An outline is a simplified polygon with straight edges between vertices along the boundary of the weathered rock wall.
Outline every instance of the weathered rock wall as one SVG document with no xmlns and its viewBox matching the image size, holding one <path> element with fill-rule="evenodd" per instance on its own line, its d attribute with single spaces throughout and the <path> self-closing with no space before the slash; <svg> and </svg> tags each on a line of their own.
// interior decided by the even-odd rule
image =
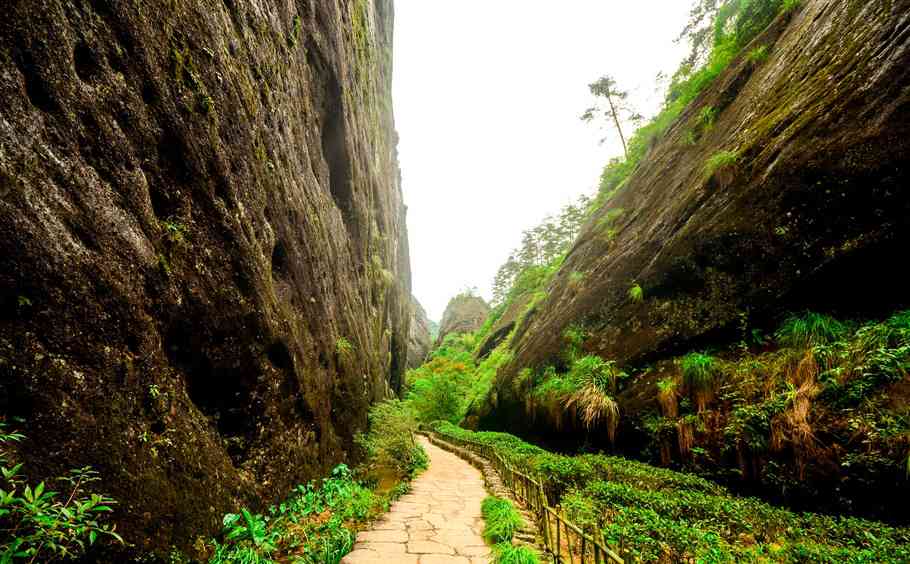
<svg viewBox="0 0 910 564">
<path fill-rule="evenodd" d="M 782 16 L 747 49 L 767 45 L 768 59 L 755 62 L 744 54 L 692 103 L 662 138 L 654 144 L 624 187 L 590 219 L 548 290 L 549 296 L 527 316 L 514 337 L 515 360 L 500 374 L 504 383 L 527 366 L 540 366 L 554 360 L 564 346 L 563 331 L 573 323 L 591 332 L 585 350 L 626 365 L 649 361 L 718 338 L 741 322 L 744 313 L 752 324 L 791 308 L 814 307 L 851 314 L 888 311 L 908 301 L 902 283 L 892 272 L 910 238 L 910 170 L 906 159 L 910 146 L 910 41 L 907 0 L 884 2 L 806 0 L 796 11 Z M 706 162 L 724 150 L 737 154 L 737 164 L 711 172 Z M 711 128 L 699 123 L 701 110 L 714 107 L 718 117 Z M 632 300 L 628 293 L 635 283 L 643 289 L 643 301 Z M 572 283 L 572 273 L 582 273 L 582 283 Z"/>
<path fill-rule="evenodd" d="M 482 298 L 466 294 L 462 294 L 451 299 L 448 303 L 439 326 L 439 331 L 436 344 L 440 345 L 447 335 L 453 333 L 470 333 L 480 329 L 490 312 L 489 306 Z"/>
<path fill-rule="evenodd" d="M 411 314 L 406 369 L 413 369 L 418 367 L 423 364 L 432 348 L 432 339 L 429 329 L 429 321 L 425 311 L 415 297 L 411 296 Z"/>
<path fill-rule="evenodd" d="M 473 406 L 468 418 L 481 428 L 511 430 L 563 449 L 584 444 L 656 460 L 656 447 L 671 444 L 647 426 L 660 416 L 657 380 L 679 376 L 673 357 L 707 348 L 718 352 L 750 340 L 751 330 L 773 330 L 787 313 L 811 309 L 845 318 L 874 319 L 910 305 L 904 278 L 895 274 L 910 241 L 910 20 L 910 1 L 805 0 L 796 11 L 780 16 L 649 148 L 637 169 L 616 194 L 590 218 L 542 300 L 518 323 L 511 342 L 514 358 L 498 372 L 493 393 Z M 804 509 L 857 513 L 906 522 L 907 512 L 887 502 L 904 494 L 903 465 L 906 450 L 890 443 L 864 458 L 871 448 L 862 431 L 850 430 L 855 413 L 821 396 L 811 405 L 815 444 L 810 457 L 798 448 L 762 449 L 760 441 L 769 438 L 757 431 L 755 449 L 724 433 L 732 411 L 757 396 L 737 395 L 751 378 L 763 378 L 759 368 L 752 374 L 730 376 L 723 388 L 726 401 L 717 400 L 700 420 L 706 424 L 689 442 L 708 454 L 708 463 L 693 467 L 705 474 L 743 483 L 747 493 L 768 494 Z M 632 376 L 621 383 L 615 395 L 620 414 L 618 439 L 611 445 L 604 428 L 589 432 L 571 411 L 541 408 L 529 396 L 532 380 L 519 375 L 524 368 L 568 370 L 566 329 L 583 336 L 582 352 L 615 361 Z M 883 389 L 886 409 L 907 413 L 907 379 Z M 726 150 L 737 162 L 712 170 L 706 163 Z M 767 59 L 744 56 L 758 46 L 767 46 Z M 713 125 L 701 119 L 705 108 L 717 110 Z M 663 465 L 674 461 L 669 447 L 659 455 Z M 677 462 L 689 462 L 681 446 Z M 643 294 L 629 292 L 637 284 Z"/>
<path fill-rule="evenodd" d="M 410 273 L 390 98 L 392 33 L 392 0 L 129 2 L 114 0 L 9 1 L 0 20 L 0 416 L 24 418 L 20 427 L 29 437 L 17 451 L 34 480 L 80 465 L 93 465 L 104 476 L 100 488 L 118 498 L 117 528 L 138 550 L 183 547 L 218 530 L 222 514 L 243 504 L 256 507 L 284 496 L 291 486 L 317 475 L 350 456 L 353 434 L 364 426 L 367 406 L 399 386 L 408 339 Z"/>
</svg>

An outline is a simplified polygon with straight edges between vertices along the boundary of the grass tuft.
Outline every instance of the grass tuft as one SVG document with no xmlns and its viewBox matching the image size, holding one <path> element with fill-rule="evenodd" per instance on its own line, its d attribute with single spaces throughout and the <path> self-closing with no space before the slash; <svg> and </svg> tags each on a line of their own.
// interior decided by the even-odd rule
<svg viewBox="0 0 910 564">
<path fill-rule="evenodd" d="M 689 354 L 682 358 L 681 365 L 684 382 L 693 395 L 699 411 L 704 411 L 707 403 L 711 398 L 718 383 L 718 373 L 717 358 L 707 354 L 697 352 Z"/>
<path fill-rule="evenodd" d="M 493 546 L 493 560 L 494 564 L 538 564 L 540 561 L 536 552 L 526 546 L 517 546 L 507 543 L 501 543 Z"/>
<path fill-rule="evenodd" d="M 829 344 L 843 337 L 849 331 L 849 326 L 829 316 L 813 312 L 807 312 L 800 316 L 792 316 L 787 319 L 778 330 L 775 335 L 781 345 L 796 348 L 805 348 Z"/>
<path fill-rule="evenodd" d="M 739 162 L 740 156 L 737 151 L 725 150 L 714 154 L 706 161 L 705 168 L 706 176 L 710 178 L 720 171 L 728 170 L 734 166 Z"/>
<path fill-rule="evenodd" d="M 493 496 L 489 496 L 482 501 L 481 510 L 485 523 L 485 527 L 482 535 L 485 541 L 491 544 L 510 543 L 516 531 L 524 527 L 524 521 L 510 501 Z"/>
</svg>

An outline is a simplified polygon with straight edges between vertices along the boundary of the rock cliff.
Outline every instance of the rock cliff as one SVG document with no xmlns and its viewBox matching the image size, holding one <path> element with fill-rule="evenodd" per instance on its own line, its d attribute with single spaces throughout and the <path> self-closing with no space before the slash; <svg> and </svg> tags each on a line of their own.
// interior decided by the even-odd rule
<svg viewBox="0 0 910 564">
<path fill-rule="evenodd" d="M 9 421 L 19 418 L 28 438 L 17 451 L 35 481 L 74 466 L 93 465 L 104 476 L 100 488 L 117 498 L 118 531 L 140 551 L 183 547 L 218 530 L 222 514 L 244 504 L 258 508 L 349 457 L 353 434 L 365 425 L 367 406 L 398 388 L 405 363 L 410 313 L 410 273 L 390 98 L 393 13 L 390 0 L 274 1 L 121 2 L 114 0 L 47 0 L 40 9 L 27 0 L 5 2 L 0 29 L 0 415 Z"/>
<path fill-rule="evenodd" d="M 680 117 L 653 146 L 626 184 L 589 220 L 548 290 L 548 296 L 522 321 L 513 340 L 514 360 L 501 375 L 507 381 L 525 367 L 542 365 L 555 358 L 563 346 L 564 329 L 575 324 L 592 332 L 585 350 L 629 367 L 732 335 L 744 312 L 755 325 L 789 309 L 818 308 L 847 314 L 889 311 L 909 301 L 899 278 L 893 275 L 893 263 L 910 240 L 910 196 L 906 158 L 910 145 L 910 46 L 907 1 L 883 2 L 806 0 L 799 9 L 779 17 Z M 711 128 L 699 126 L 700 113 L 707 107 L 717 113 Z M 767 60 L 759 61 L 746 55 L 760 45 L 767 48 Z M 730 155 L 730 164 L 718 167 L 708 164 L 717 155 Z M 629 296 L 634 285 L 642 290 L 640 301 Z"/>
<path fill-rule="evenodd" d="M 461 294 L 451 299 L 446 308 L 439 326 L 439 330 L 436 345 L 440 344 L 448 334 L 457 333 L 470 333 L 480 329 L 490 312 L 489 306 L 482 298 L 468 294 Z"/>
<path fill-rule="evenodd" d="M 651 145 L 635 171 L 589 220 L 549 286 L 517 322 L 510 346 L 515 355 L 498 371 L 492 394 L 473 406 L 468 420 L 488 429 L 515 429 L 567 449 L 584 443 L 667 464 L 681 464 L 776 497 L 814 510 L 853 511 L 906 522 L 907 511 L 886 501 L 906 495 L 906 430 L 900 423 L 883 433 L 888 420 L 904 421 L 910 401 L 906 371 L 893 382 L 858 392 L 876 424 L 857 429 L 859 409 L 849 406 L 832 383 L 824 396 L 810 379 L 781 382 L 774 379 L 787 372 L 748 368 L 747 361 L 775 348 L 773 332 L 790 312 L 814 311 L 854 320 L 882 319 L 910 304 L 904 281 L 894 272 L 910 241 L 910 50 L 910 1 L 804 0 L 797 9 L 780 15 Z M 548 402 L 535 386 L 549 372 L 567 374 L 573 361 L 586 354 L 614 362 L 629 375 L 614 387 L 619 431 L 615 444 L 602 427 L 590 432 L 562 401 Z M 706 351 L 733 359 L 749 346 L 740 373 L 729 373 L 715 403 L 679 418 L 660 402 L 679 397 L 676 391 L 684 353 Z M 780 447 L 781 408 L 770 397 L 784 398 L 788 384 L 802 391 L 810 442 Z M 692 465 L 688 450 L 695 445 L 708 461 Z M 761 381 L 767 388 L 748 396 L 748 382 Z M 735 427 L 757 412 L 755 427 Z M 510 330 L 506 318 L 491 339 Z M 672 386 L 661 396 L 660 383 Z"/>
<path fill-rule="evenodd" d="M 411 314 L 408 343 L 406 368 L 411 369 L 416 368 L 423 364 L 432 347 L 432 338 L 430 334 L 430 330 L 429 321 L 423 308 L 419 302 L 412 295 L 410 308 Z"/>
</svg>

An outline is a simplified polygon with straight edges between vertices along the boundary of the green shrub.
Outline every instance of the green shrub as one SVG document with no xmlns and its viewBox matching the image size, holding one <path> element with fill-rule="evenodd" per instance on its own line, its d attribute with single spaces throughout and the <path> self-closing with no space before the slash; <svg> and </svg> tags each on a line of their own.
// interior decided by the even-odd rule
<svg viewBox="0 0 910 564">
<path fill-rule="evenodd" d="M 509 500 L 504 499 L 489 495 L 481 504 L 481 510 L 485 523 L 485 527 L 482 535 L 485 541 L 491 544 L 510 543 L 516 531 L 524 527 L 524 522 L 520 514 Z"/>
<path fill-rule="evenodd" d="M 699 477 L 616 457 L 597 455 L 566 456 L 550 453 L 505 433 L 473 432 L 440 421 L 432 426 L 440 434 L 489 446 L 511 463 L 539 477 L 544 484 L 551 504 L 558 503 L 571 521 L 591 534 L 599 527 L 607 543 L 615 548 L 622 546 L 627 560 L 646 562 L 756 562 L 771 561 L 796 562 L 906 562 L 910 556 L 910 530 L 856 518 L 794 512 L 775 507 L 756 499 L 732 496 L 725 488 Z"/>
<path fill-rule="evenodd" d="M 297 486 L 283 503 L 269 508 L 268 514 L 255 514 L 243 507 L 239 514 L 228 513 L 223 520 L 224 528 L 219 538 L 211 542 L 214 549 L 209 564 L 234 564 L 238 563 L 267 564 L 287 560 L 288 555 L 293 554 L 296 562 L 308 564 L 338 563 L 353 545 L 354 536 L 349 527 L 356 523 L 362 522 L 384 509 L 388 502 L 387 498 L 381 497 L 354 480 L 352 473 L 346 465 L 340 464 L 320 483 L 314 482 Z"/>
<path fill-rule="evenodd" d="M 33 487 L 21 474 L 23 464 L 11 462 L 7 445 L 25 438 L 20 433 L 7 433 L 4 425 L 0 422 L 0 468 L 3 486 L 0 490 L 0 529 L 4 534 L 0 541 L 0 562 L 12 562 L 18 559 L 30 562 L 47 562 L 53 560 L 81 557 L 88 547 L 95 544 L 100 537 L 123 543 L 113 526 L 102 522 L 105 515 L 111 512 L 116 501 L 107 496 L 91 492 L 89 487 L 100 480 L 98 473 L 87 467 L 72 470 L 66 475 L 53 480 L 64 491 L 58 492 L 49 490 L 44 481 Z"/>
<path fill-rule="evenodd" d="M 365 450 L 370 466 L 393 469 L 401 476 L 412 476 L 418 471 L 426 468 L 428 461 L 425 451 L 414 439 L 413 432 L 418 425 L 413 412 L 404 401 L 393 399 L 374 405 L 369 412 L 369 433 L 357 436 L 357 442 Z"/>
</svg>

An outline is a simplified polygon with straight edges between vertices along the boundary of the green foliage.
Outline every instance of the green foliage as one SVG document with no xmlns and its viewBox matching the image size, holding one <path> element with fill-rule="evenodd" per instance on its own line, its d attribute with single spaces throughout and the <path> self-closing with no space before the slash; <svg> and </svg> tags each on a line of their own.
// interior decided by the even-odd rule
<svg viewBox="0 0 910 564">
<path fill-rule="evenodd" d="M 695 352 L 687 355 L 681 359 L 680 364 L 684 382 L 693 395 L 699 407 L 699 411 L 703 411 L 718 384 L 719 373 L 717 360 L 713 356 L 703 353 Z"/>
<path fill-rule="evenodd" d="M 288 37 L 288 44 L 290 48 L 296 47 L 299 41 L 301 33 L 302 27 L 302 21 L 299 15 L 295 15 L 293 19 L 292 29 Z"/>
<path fill-rule="evenodd" d="M 726 150 L 716 153 L 707 159 L 705 166 L 705 173 L 707 177 L 710 177 L 719 171 L 728 169 L 736 165 L 739 161 L 740 157 L 737 151 Z"/>
<path fill-rule="evenodd" d="M 516 546 L 509 543 L 501 543 L 493 546 L 493 560 L 494 564 L 538 564 L 540 561 L 537 553 L 527 546 Z"/>
<path fill-rule="evenodd" d="M 569 374 L 576 391 L 564 399 L 565 408 L 575 408 L 578 415 L 588 429 L 593 429 L 602 423 L 606 424 L 608 437 L 613 443 L 620 416 L 619 406 L 612 396 L 615 392 L 617 380 L 623 374 L 617 370 L 613 361 L 604 361 L 596 356 L 587 356 L 575 361 Z"/>
<path fill-rule="evenodd" d="M 335 345 L 336 353 L 342 356 L 348 356 L 352 354 L 354 350 L 354 348 L 350 341 L 345 337 L 339 337 L 336 341 Z"/>
<path fill-rule="evenodd" d="M 89 487 L 100 480 L 98 473 L 87 467 L 72 470 L 66 475 L 53 479 L 54 483 L 64 488 L 63 492 L 50 491 L 44 481 L 33 487 L 21 474 L 23 464 L 11 462 L 7 445 L 25 439 L 20 433 L 7 433 L 4 425 L 0 422 L 0 469 L 3 486 L 0 490 L 0 529 L 4 534 L 0 541 L 0 562 L 11 563 L 16 561 L 41 562 L 80 557 L 101 538 L 111 539 L 123 543 L 113 526 L 102 522 L 105 515 L 113 511 L 116 501 L 107 496 L 91 492 Z"/>
<path fill-rule="evenodd" d="M 638 283 L 634 283 L 630 288 L 628 292 L 629 299 L 633 302 L 642 302 L 644 299 L 644 295 L 643 290 Z"/>
<path fill-rule="evenodd" d="M 404 401 L 393 399 L 374 405 L 369 411 L 369 432 L 356 437 L 357 442 L 365 451 L 369 464 L 373 467 L 394 469 L 400 476 L 413 476 L 419 471 L 427 467 L 428 459 L 423 449 L 414 439 L 413 431 L 418 425 L 412 409 Z"/>
<path fill-rule="evenodd" d="M 849 326 L 829 316 L 812 312 L 807 312 L 802 315 L 789 317 L 782 325 L 775 334 L 776 339 L 781 345 L 796 348 L 803 348 L 828 344 L 841 338 L 849 330 Z"/>
<path fill-rule="evenodd" d="M 218 539 L 212 541 L 213 552 L 209 564 L 232 564 L 236 563 L 267 564 L 284 561 L 292 554 L 296 562 L 310 564 L 337 563 L 352 547 L 354 538 L 350 527 L 367 519 L 385 508 L 389 499 L 377 495 L 353 479 L 352 473 L 346 465 L 340 464 L 319 485 L 315 482 L 297 486 L 283 503 L 269 508 L 268 514 L 255 514 L 244 508 L 238 514 L 230 513 L 224 516 L 222 533 Z"/>
<path fill-rule="evenodd" d="M 763 63 L 768 59 L 769 55 L 769 48 L 765 45 L 761 45 L 750 50 L 747 56 L 748 60 L 752 63 L 757 65 Z"/>
<path fill-rule="evenodd" d="M 587 210 L 591 200 L 585 196 L 581 196 L 576 203 L 564 207 L 556 217 L 549 216 L 540 224 L 533 228 L 523 232 L 521 246 L 513 251 L 507 260 L 498 270 L 493 283 L 493 301 L 495 305 L 506 304 L 527 293 L 542 290 L 546 283 L 561 263 L 563 257 L 569 249 L 587 216 Z"/>
<path fill-rule="evenodd" d="M 714 379 L 717 374 L 717 360 L 713 356 L 703 353 L 691 353 L 682 358 L 681 363 L 681 367 L 684 379 L 687 385 L 694 389 L 709 389 L 713 387 L 714 383 Z"/>
<path fill-rule="evenodd" d="M 565 328 L 563 332 L 563 341 L 564 343 L 563 358 L 569 363 L 573 362 L 582 352 L 582 348 L 587 337 L 587 333 L 581 326 L 572 324 Z"/>
<path fill-rule="evenodd" d="M 515 532 L 524 527 L 524 522 L 520 514 L 509 500 L 493 496 L 489 496 L 482 501 L 481 510 L 485 523 L 485 527 L 482 535 L 485 541 L 491 544 L 507 543 L 511 541 Z"/>
<path fill-rule="evenodd" d="M 466 397 L 473 382 L 474 363 L 468 347 L 457 345 L 447 337 L 448 345 L 444 345 L 435 351 L 431 360 L 419 368 L 408 373 L 408 383 L 409 391 L 407 401 L 413 409 L 419 422 L 428 422 L 438 420 L 457 422 L 463 417 L 466 407 Z"/>
<path fill-rule="evenodd" d="M 627 560 L 646 562 L 680 561 L 717 562 L 905 562 L 910 556 L 910 530 L 861 519 L 808 513 L 796 513 L 775 507 L 756 499 L 733 496 L 720 486 L 699 477 L 620 458 L 597 455 L 566 456 L 550 453 L 505 433 L 473 432 L 440 422 L 432 426 L 440 434 L 489 446 L 515 466 L 540 478 L 552 502 L 558 502 L 568 519 L 590 533 L 600 528 L 607 543 L 617 548 L 622 545 Z"/>
<path fill-rule="evenodd" d="M 704 107 L 703 107 L 698 116 L 699 125 L 700 125 L 703 131 L 709 130 L 714 124 L 717 118 L 718 110 L 714 107 L 709 105 Z"/>
<path fill-rule="evenodd" d="M 513 353 L 509 348 L 509 339 L 506 339 L 485 359 L 478 365 L 474 375 L 474 381 L 471 385 L 467 394 L 466 411 L 473 405 L 478 404 L 486 400 L 491 390 L 495 376 L 500 367 L 510 362 L 513 357 Z"/>
<path fill-rule="evenodd" d="M 615 393 L 619 379 L 628 376 L 618 368 L 613 360 L 606 361 L 595 355 L 588 355 L 576 360 L 572 365 L 569 376 L 575 383 L 577 388 L 592 386 L 605 393 Z"/>
</svg>

